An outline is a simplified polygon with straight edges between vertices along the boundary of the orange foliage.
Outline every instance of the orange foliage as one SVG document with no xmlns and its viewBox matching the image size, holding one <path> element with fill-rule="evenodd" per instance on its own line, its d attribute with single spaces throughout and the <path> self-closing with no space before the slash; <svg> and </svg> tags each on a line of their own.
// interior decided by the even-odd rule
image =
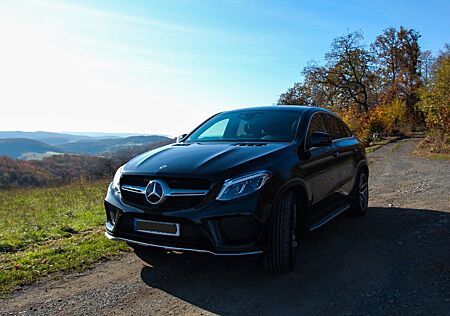
<svg viewBox="0 0 450 316">
<path fill-rule="evenodd" d="M 391 103 L 383 105 L 376 106 L 367 113 L 365 113 L 355 106 L 342 109 L 335 111 L 353 131 L 362 142 L 367 143 L 371 140 L 374 133 L 378 133 L 380 136 L 397 134 L 405 131 L 409 120 L 407 116 L 406 103 L 395 98 Z"/>
<path fill-rule="evenodd" d="M 363 112 L 358 107 L 354 106 L 335 111 L 343 120 L 350 128 L 356 135 L 359 139 L 365 143 L 368 143 L 370 136 L 370 132 L 368 122 L 369 117 Z"/>
</svg>

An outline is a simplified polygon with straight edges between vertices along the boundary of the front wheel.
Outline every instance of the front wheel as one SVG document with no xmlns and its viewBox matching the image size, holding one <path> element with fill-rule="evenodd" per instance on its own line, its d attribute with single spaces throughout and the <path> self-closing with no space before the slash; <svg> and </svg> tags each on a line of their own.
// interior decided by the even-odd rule
<svg viewBox="0 0 450 316">
<path fill-rule="evenodd" d="M 279 201 L 273 215 L 272 221 L 269 233 L 269 249 L 264 256 L 264 267 L 267 271 L 274 272 L 288 272 L 292 270 L 295 265 L 297 243 L 297 203 L 296 198 L 293 192 L 287 192 Z"/>
<path fill-rule="evenodd" d="M 362 170 L 358 174 L 358 176 L 354 186 L 353 191 L 351 195 L 351 202 L 350 200 L 351 207 L 348 214 L 352 216 L 363 216 L 367 212 L 369 195 L 368 176 L 366 171 Z"/>
</svg>

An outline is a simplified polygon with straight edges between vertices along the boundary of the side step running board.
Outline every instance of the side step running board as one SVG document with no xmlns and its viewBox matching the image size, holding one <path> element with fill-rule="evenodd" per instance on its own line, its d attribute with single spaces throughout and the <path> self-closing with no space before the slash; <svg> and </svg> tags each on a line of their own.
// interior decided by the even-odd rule
<svg viewBox="0 0 450 316">
<path fill-rule="evenodd" d="M 315 223 L 310 226 L 309 231 L 312 231 L 322 226 L 337 216 L 350 208 L 350 204 L 348 203 L 336 209 L 325 217 L 319 221 Z"/>
</svg>

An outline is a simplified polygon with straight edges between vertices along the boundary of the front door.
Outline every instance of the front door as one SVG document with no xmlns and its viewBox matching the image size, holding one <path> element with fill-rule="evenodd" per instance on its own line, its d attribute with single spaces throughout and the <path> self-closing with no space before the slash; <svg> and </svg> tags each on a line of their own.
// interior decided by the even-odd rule
<svg viewBox="0 0 450 316">
<path fill-rule="evenodd" d="M 311 119 L 306 140 L 307 151 L 309 151 L 309 161 L 308 168 L 312 190 L 312 209 L 311 220 L 313 221 L 324 216 L 327 213 L 335 209 L 339 198 L 339 195 L 337 191 L 339 187 L 339 171 L 336 165 L 338 161 L 336 154 L 337 148 L 335 144 L 328 146 L 314 147 L 310 147 L 309 142 L 310 137 L 313 132 L 328 132 L 324 117 L 322 113 L 315 113 Z"/>
</svg>

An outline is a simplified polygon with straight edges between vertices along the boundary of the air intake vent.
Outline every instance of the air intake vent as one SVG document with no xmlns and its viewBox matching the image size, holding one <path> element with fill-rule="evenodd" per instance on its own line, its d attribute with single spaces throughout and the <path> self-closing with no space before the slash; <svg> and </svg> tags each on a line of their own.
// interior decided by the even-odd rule
<svg viewBox="0 0 450 316">
<path fill-rule="evenodd" d="M 235 146 L 246 147 L 258 147 L 267 145 L 267 143 L 238 143 L 236 144 L 235 145 Z"/>
<path fill-rule="evenodd" d="M 189 143 L 177 143 L 173 144 L 173 146 L 188 146 L 191 144 Z"/>
</svg>

